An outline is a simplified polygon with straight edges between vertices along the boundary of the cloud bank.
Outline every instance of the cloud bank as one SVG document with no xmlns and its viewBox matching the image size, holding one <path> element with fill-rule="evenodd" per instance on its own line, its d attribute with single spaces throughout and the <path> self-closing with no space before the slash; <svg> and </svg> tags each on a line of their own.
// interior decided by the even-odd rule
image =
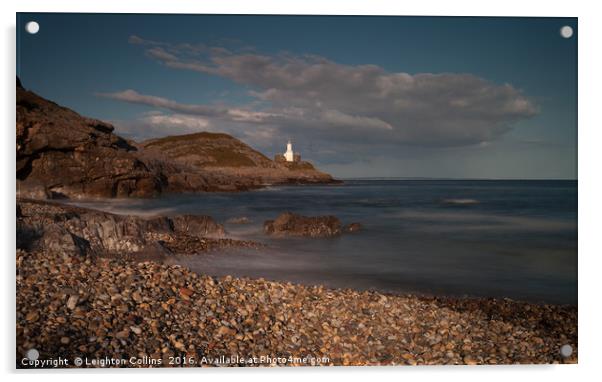
<svg viewBox="0 0 602 382">
<path fill-rule="evenodd" d="M 251 49 L 230 50 L 222 47 L 212 47 L 201 44 L 175 44 L 147 40 L 131 35 L 129 42 L 143 48 L 147 56 L 169 68 L 222 77 L 249 89 L 250 103 L 244 107 L 233 107 L 204 104 L 183 104 L 159 96 L 142 94 L 130 89 L 99 95 L 121 101 L 147 105 L 178 116 L 176 123 L 182 124 L 183 116 L 189 116 L 188 125 L 196 125 L 195 119 L 208 120 L 216 126 L 223 125 L 231 129 L 240 129 L 244 135 L 272 139 L 275 135 L 292 137 L 311 135 L 312 139 L 329 142 L 347 142 L 354 145 L 381 143 L 437 147 L 453 147 L 477 144 L 496 140 L 510 130 L 516 122 L 537 115 L 537 107 L 518 89 L 509 84 L 497 84 L 472 74 L 440 73 L 425 73 L 413 74 L 388 71 L 377 65 L 349 65 L 338 63 L 321 56 L 281 53 L 269 55 L 257 53 Z M 163 121 L 167 127 L 170 119 L 166 115 Z"/>
</svg>

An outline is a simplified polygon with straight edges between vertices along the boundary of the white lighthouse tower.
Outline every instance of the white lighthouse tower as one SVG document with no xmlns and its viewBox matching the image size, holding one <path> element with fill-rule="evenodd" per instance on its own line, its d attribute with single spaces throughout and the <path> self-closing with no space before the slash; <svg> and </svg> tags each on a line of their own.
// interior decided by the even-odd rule
<svg viewBox="0 0 602 382">
<path fill-rule="evenodd" d="M 287 149 L 285 153 L 284 154 L 285 160 L 288 162 L 293 162 L 294 160 L 294 154 L 292 148 L 292 144 L 290 140 L 290 138 L 287 144 Z"/>
</svg>

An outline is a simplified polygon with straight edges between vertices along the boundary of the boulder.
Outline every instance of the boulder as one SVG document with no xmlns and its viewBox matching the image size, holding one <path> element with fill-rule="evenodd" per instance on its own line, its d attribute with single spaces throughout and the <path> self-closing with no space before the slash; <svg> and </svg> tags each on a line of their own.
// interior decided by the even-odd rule
<svg viewBox="0 0 602 382">
<path fill-rule="evenodd" d="M 278 236 L 323 237 L 331 237 L 341 234 L 341 224 L 338 218 L 334 216 L 325 216 L 307 217 L 289 212 L 285 212 L 277 217 L 275 220 L 269 220 L 264 223 L 264 232 L 269 235 Z"/>
</svg>

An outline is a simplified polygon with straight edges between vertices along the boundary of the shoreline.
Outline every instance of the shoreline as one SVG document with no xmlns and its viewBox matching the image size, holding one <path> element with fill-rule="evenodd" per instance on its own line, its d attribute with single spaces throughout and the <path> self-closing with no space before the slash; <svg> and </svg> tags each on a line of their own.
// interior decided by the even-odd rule
<svg viewBox="0 0 602 382">
<path fill-rule="evenodd" d="M 519 305 L 548 306 L 570 309 L 577 309 L 578 305 L 575 303 L 563 303 L 549 302 L 541 300 L 533 300 L 500 296 L 483 296 L 467 294 L 441 294 L 434 292 L 408 291 L 400 291 L 372 288 L 346 287 L 329 286 L 325 283 L 314 282 L 294 281 L 283 279 L 275 279 L 267 277 L 257 277 L 231 274 L 219 275 L 202 272 L 197 271 L 184 264 L 180 263 L 180 260 L 189 258 L 192 256 L 197 256 L 201 258 L 205 255 L 218 255 L 231 249 L 239 250 L 248 248 L 232 246 L 228 247 L 210 249 L 206 252 L 195 255 L 176 255 L 172 258 L 161 260 L 148 260 L 140 261 L 132 257 L 121 258 L 134 264 L 147 261 L 153 261 L 160 265 L 173 266 L 184 268 L 197 275 L 203 277 L 210 277 L 214 279 L 232 278 L 248 280 L 261 280 L 268 283 L 288 284 L 304 288 L 320 288 L 333 291 L 345 291 L 359 293 L 379 294 L 388 297 L 413 298 L 426 301 L 439 301 L 441 302 L 474 304 L 492 302 L 506 302 Z M 268 245 L 260 242 L 258 247 L 249 247 L 250 250 L 258 250 Z M 108 259 L 112 259 L 109 257 L 102 257 Z"/>
<path fill-rule="evenodd" d="M 383 294 L 375 291 L 358 291 L 227 276 L 218 278 L 198 274 L 182 266 L 102 258 L 95 259 L 18 251 L 17 259 L 17 361 L 29 348 L 44 349 L 41 355 L 49 358 L 63 355 L 98 358 L 144 353 L 148 358 L 168 361 L 169 357 L 187 357 L 195 359 L 240 356 L 302 357 L 309 355 L 329 358 L 325 365 L 383 365 L 544 363 L 577 362 L 577 307 L 529 303 L 503 299 L 434 297 Z M 562 359 L 557 350 L 567 342 L 576 350 L 571 358 Z"/>
<path fill-rule="evenodd" d="M 577 308 L 578 303 L 570 303 L 546 301 L 539 299 L 518 298 L 499 295 L 480 295 L 464 293 L 442 293 L 413 290 L 400 290 L 382 289 L 371 287 L 346 287 L 332 286 L 327 283 L 298 281 L 265 277 L 260 277 L 231 274 L 213 274 L 197 271 L 180 261 L 189 259 L 191 255 L 184 254 L 162 261 L 160 264 L 184 267 L 189 269 L 197 275 L 218 278 L 229 277 L 254 280 L 263 279 L 267 282 L 286 283 L 308 287 L 321 287 L 334 290 L 348 290 L 358 292 L 378 293 L 390 297 L 414 297 L 419 299 L 430 300 L 476 301 L 485 300 L 508 301 L 514 303 L 541 306 L 549 305 L 564 308 Z M 247 249 L 243 247 L 232 246 L 232 247 L 209 249 L 208 252 L 195 255 L 201 257 L 205 255 L 220 255 L 229 250 L 236 250 Z M 267 247 L 265 243 L 258 242 L 260 246 L 248 248 L 251 250 L 260 250 Z M 132 261 L 137 261 L 134 259 L 126 259 Z"/>
</svg>

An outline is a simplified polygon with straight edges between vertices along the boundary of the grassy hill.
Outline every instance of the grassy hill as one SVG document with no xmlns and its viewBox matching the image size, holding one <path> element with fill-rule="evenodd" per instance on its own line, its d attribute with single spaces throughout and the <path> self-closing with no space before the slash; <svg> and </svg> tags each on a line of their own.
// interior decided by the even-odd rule
<svg viewBox="0 0 602 382">
<path fill-rule="evenodd" d="M 276 166 L 269 158 L 237 139 L 229 135 L 221 133 L 200 132 L 200 133 L 176 136 L 169 136 L 162 138 L 149 140 L 141 144 L 147 149 L 160 151 L 165 155 L 176 161 L 190 165 L 206 168 L 209 167 L 259 167 L 272 168 Z"/>
<path fill-rule="evenodd" d="M 201 132 L 193 134 L 167 137 L 149 140 L 141 143 L 145 151 L 156 154 L 183 165 L 200 169 L 211 174 L 252 182 L 256 184 L 299 183 L 332 183 L 336 182 L 330 175 L 320 172 L 310 162 L 282 163 L 273 161 L 261 153 L 239 140 L 227 134 L 221 133 Z"/>
</svg>

